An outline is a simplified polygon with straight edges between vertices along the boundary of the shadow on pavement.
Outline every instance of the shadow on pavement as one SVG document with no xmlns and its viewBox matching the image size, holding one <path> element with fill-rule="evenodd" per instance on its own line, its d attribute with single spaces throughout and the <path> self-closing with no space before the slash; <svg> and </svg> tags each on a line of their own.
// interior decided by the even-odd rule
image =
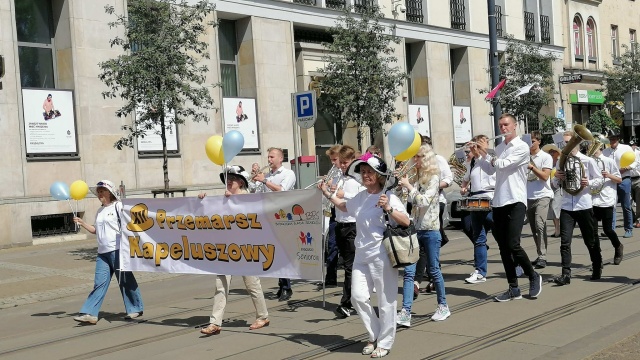
<svg viewBox="0 0 640 360">
<path fill-rule="evenodd" d="M 97 257 L 97 247 L 92 247 L 88 248 L 81 248 L 74 250 L 68 252 L 68 254 L 74 256 L 74 257 L 78 257 L 80 258 L 76 260 L 82 260 L 95 262 Z"/>
</svg>

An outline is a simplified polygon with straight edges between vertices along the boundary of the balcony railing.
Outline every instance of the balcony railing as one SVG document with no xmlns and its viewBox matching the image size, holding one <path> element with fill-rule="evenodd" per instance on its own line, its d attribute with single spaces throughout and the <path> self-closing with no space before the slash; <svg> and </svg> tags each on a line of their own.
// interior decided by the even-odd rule
<svg viewBox="0 0 640 360">
<path fill-rule="evenodd" d="M 524 14 L 525 35 L 525 39 L 528 41 L 534 42 L 535 40 L 535 18 L 534 13 L 525 11 Z"/>
<path fill-rule="evenodd" d="M 326 0 L 326 7 L 332 9 L 342 9 L 346 8 L 346 0 Z"/>
<path fill-rule="evenodd" d="M 316 0 L 293 0 L 294 3 L 298 3 L 307 5 L 316 6 Z"/>
<path fill-rule="evenodd" d="M 464 0 L 450 0 L 451 27 L 455 29 L 465 30 L 466 26 L 465 9 Z"/>
<path fill-rule="evenodd" d="M 496 5 L 495 8 L 495 14 L 496 24 L 497 36 L 502 38 L 503 34 L 502 17 L 502 8 L 500 5 Z"/>
<path fill-rule="evenodd" d="M 543 15 L 540 16 L 541 34 L 541 42 L 543 43 L 550 44 L 551 42 L 550 27 L 549 16 Z"/>
<path fill-rule="evenodd" d="M 422 0 L 406 0 L 406 20 L 412 22 L 423 23 L 424 18 L 422 8 Z"/>
<path fill-rule="evenodd" d="M 355 0 L 353 1 L 354 9 L 356 12 L 360 12 L 364 9 L 370 8 L 374 6 L 375 4 L 375 0 Z"/>
</svg>

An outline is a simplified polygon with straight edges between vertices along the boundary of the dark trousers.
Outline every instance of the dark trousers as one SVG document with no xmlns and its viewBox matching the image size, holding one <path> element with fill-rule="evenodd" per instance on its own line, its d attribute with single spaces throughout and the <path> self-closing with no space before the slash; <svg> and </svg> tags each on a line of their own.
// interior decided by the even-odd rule
<svg viewBox="0 0 640 360">
<path fill-rule="evenodd" d="M 618 248 L 621 244 L 619 240 L 618 236 L 614 230 L 612 224 L 613 215 L 614 207 L 597 207 L 593 206 L 593 211 L 596 222 L 594 228 L 594 233 L 598 234 L 597 233 L 597 222 L 601 222 L 603 231 L 610 240 L 614 248 Z"/>
<path fill-rule="evenodd" d="M 279 278 L 278 284 L 280 289 L 286 290 L 290 290 L 291 288 L 291 283 L 290 279 L 286 278 Z"/>
<path fill-rule="evenodd" d="M 526 213 L 526 205 L 520 202 L 515 203 L 499 207 L 493 207 L 493 219 L 498 222 L 494 227 L 494 237 L 499 247 L 501 258 L 507 278 L 510 287 L 518 287 L 518 282 L 516 272 L 516 265 L 520 265 L 527 276 L 532 280 L 535 272 L 526 252 L 521 246 L 520 241 L 521 233 Z"/>
<path fill-rule="evenodd" d="M 442 240 L 441 243 L 444 244 L 448 242 L 449 240 L 447 236 L 444 231 L 443 224 L 443 216 L 444 212 L 446 209 L 446 204 L 441 202 L 439 204 L 439 221 L 440 229 L 439 229 L 441 236 Z"/>
<path fill-rule="evenodd" d="M 355 255 L 355 245 L 354 243 L 356 235 L 356 223 L 337 223 L 336 228 L 336 242 L 340 256 L 343 258 L 345 275 L 343 287 L 343 294 L 340 303 L 342 306 L 350 308 L 352 307 L 351 300 L 351 294 L 352 272 Z"/>
<path fill-rule="evenodd" d="M 589 252 L 591 261 L 594 269 L 602 266 L 602 260 L 598 235 L 596 229 L 593 209 L 570 211 L 562 209 L 560 216 L 560 233 L 561 241 L 560 252 L 561 256 L 562 274 L 571 275 L 571 264 L 572 260 L 571 247 L 573 232 L 576 222 L 578 223 L 584 242 Z"/>
<path fill-rule="evenodd" d="M 336 242 L 336 237 L 335 230 L 337 222 L 331 221 L 329 225 L 329 228 L 326 240 L 327 245 L 325 251 L 326 274 L 325 275 L 325 284 L 333 285 L 337 284 L 337 277 L 338 255 L 338 248 Z"/>
</svg>

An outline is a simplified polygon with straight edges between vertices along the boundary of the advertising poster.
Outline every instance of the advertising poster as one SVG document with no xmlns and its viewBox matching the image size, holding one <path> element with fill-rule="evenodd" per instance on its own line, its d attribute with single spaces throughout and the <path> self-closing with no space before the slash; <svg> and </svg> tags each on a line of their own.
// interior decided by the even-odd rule
<svg viewBox="0 0 640 360">
<path fill-rule="evenodd" d="M 423 105 L 409 104 L 408 114 L 409 122 L 420 135 L 431 136 L 430 131 L 430 125 L 429 110 L 428 105 Z"/>
<path fill-rule="evenodd" d="M 259 151 L 260 147 L 259 142 L 256 100 L 252 98 L 223 98 L 224 133 L 234 130 L 239 131 L 244 136 L 244 144 L 243 151 Z"/>
<path fill-rule="evenodd" d="M 317 189 L 302 190 L 223 196 L 208 196 L 201 200 L 195 197 L 158 199 L 146 198 L 123 199 L 122 226 L 122 238 L 120 252 L 120 263 L 123 269 L 134 271 L 194 274 L 212 274 L 235 275 L 314 280 L 322 280 L 323 256 L 321 194 Z"/>
<path fill-rule="evenodd" d="M 77 154 L 77 147 L 74 108 L 73 103 L 73 92 L 69 90 L 41 89 L 33 89 L 23 88 L 22 93 L 26 148 L 27 155 L 50 154 Z"/>
<path fill-rule="evenodd" d="M 160 124 L 155 124 L 151 121 L 147 124 L 137 124 L 138 128 L 146 128 L 144 137 L 138 137 L 137 140 L 138 152 L 162 152 L 161 128 Z M 178 150 L 177 124 L 173 123 L 175 116 L 174 112 L 172 111 L 165 116 L 165 133 L 167 150 L 177 152 Z M 136 117 L 140 117 L 143 112 L 143 107 L 138 107 L 136 110 Z"/>
<path fill-rule="evenodd" d="M 472 129 L 471 114 L 470 107 L 458 106 L 453 106 L 453 119 L 454 131 L 455 143 L 466 143 L 472 139 Z"/>
</svg>

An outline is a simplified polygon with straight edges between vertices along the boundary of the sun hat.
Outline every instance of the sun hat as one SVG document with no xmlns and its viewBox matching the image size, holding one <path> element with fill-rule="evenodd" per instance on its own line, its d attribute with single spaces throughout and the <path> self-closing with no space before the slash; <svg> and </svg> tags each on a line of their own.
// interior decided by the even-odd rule
<svg viewBox="0 0 640 360">
<path fill-rule="evenodd" d="M 561 151 L 559 147 L 554 144 L 546 144 L 548 145 L 544 145 L 541 150 L 547 153 L 549 153 L 552 151 L 557 151 L 555 152 L 561 153 Z"/>
<path fill-rule="evenodd" d="M 95 195 L 98 196 L 97 189 L 101 187 L 102 187 L 108 190 L 116 199 L 116 200 L 120 200 L 118 193 L 114 185 L 111 181 L 107 180 L 101 180 L 94 186 L 90 187 L 90 191 Z"/>
<path fill-rule="evenodd" d="M 383 159 L 368 152 L 359 158 L 351 163 L 351 164 L 347 170 L 347 175 L 354 177 L 360 173 L 360 168 L 362 164 L 366 164 L 370 166 L 379 174 L 384 176 L 388 175 L 387 172 L 387 166 Z"/>
<path fill-rule="evenodd" d="M 611 129 L 607 131 L 607 138 L 611 138 L 613 137 L 620 138 L 620 131 L 618 130 L 611 130 Z"/>
<path fill-rule="evenodd" d="M 220 178 L 223 184 L 224 182 L 225 184 L 225 173 L 232 175 L 238 176 L 243 180 L 245 188 L 248 188 L 249 180 L 249 175 L 246 170 L 242 166 L 238 165 L 232 165 L 227 167 L 224 171 L 220 173 Z"/>
</svg>

